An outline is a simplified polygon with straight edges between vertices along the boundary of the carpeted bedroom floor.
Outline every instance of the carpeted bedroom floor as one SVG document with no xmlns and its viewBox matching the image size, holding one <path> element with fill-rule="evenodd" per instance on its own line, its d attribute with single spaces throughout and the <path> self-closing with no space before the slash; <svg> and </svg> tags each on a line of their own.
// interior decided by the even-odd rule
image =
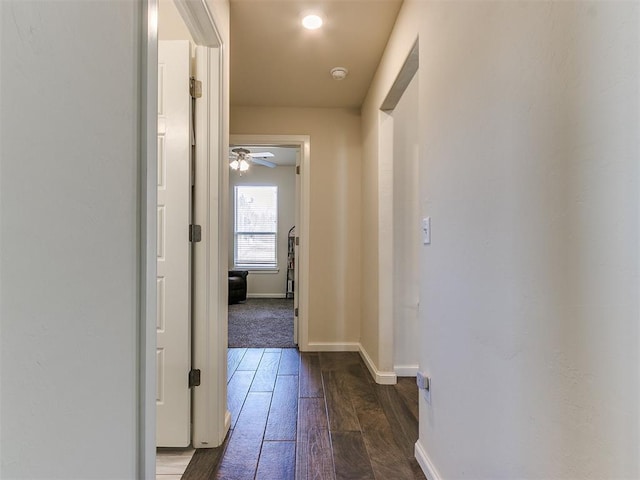
<svg viewBox="0 0 640 480">
<path fill-rule="evenodd" d="M 249 298 L 244 303 L 229 305 L 228 340 L 228 347 L 233 348 L 239 347 L 246 348 L 295 348 L 293 341 L 293 299 Z"/>
</svg>

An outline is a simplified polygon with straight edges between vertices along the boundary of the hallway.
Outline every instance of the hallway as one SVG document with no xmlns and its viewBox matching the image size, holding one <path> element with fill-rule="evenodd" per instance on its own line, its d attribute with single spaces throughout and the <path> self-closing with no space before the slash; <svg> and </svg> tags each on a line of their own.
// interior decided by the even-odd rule
<svg viewBox="0 0 640 480">
<path fill-rule="evenodd" d="M 295 349 L 260 348 L 246 349 L 239 348 L 228 350 L 228 407 L 232 414 L 231 429 L 224 446 L 218 449 L 198 450 L 183 476 L 184 480 L 209 478 L 241 480 L 246 479 L 324 479 L 425 479 L 413 456 L 414 444 L 418 437 L 418 391 L 413 378 L 401 378 L 396 386 L 375 385 L 358 353 L 352 352 L 300 353 Z"/>
</svg>

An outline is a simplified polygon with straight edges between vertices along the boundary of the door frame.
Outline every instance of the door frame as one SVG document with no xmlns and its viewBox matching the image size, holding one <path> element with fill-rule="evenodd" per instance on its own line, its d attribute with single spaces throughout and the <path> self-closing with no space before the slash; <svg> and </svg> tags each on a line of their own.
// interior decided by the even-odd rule
<svg viewBox="0 0 640 480">
<path fill-rule="evenodd" d="M 299 239 L 298 251 L 300 256 L 296 261 L 296 265 L 299 269 L 298 274 L 298 334 L 297 343 L 300 351 L 309 351 L 308 330 L 309 253 L 310 183 L 310 135 L 285 135 L 247 134 L 231 134 L 229 138 L 229 144 L 236 145 L 247 145 L 259 147 L 266 147 L 289 146 L 298 148 L 300 153 L 300 190 L 296 189 L 296 197 L 300 210 L 300 227 L 296 226 L 297 235 Z"/>
<path fill-rule="evenodd" d="M 173 0 L 196 44 L 207 47 L 211 61 L 208 73 L 217 77 L 215 81 L 207 84 L 217 86 L 207 95 L 205 127 L 208 139 L 207 164 L 210 175 L 196 174 L 196 185 L 204 185 L 211 203 L 206 205 L 201 222 L 204 239 L 202 246 L 211 262 L 193 278 L 203 293 L 194 297 L 194 307 L 207 313 L 197 318 L 193 328 L 207 329 L 211 332 L 199 345 L 198 361 L 203 361 L 201 368 L 205 370 L 200 393 L 204 392 L 214 409 L 204 409 L 205 418 L 193 420 L 200 428 L 191 432 L 194 443 L 197 437 L 201 446 L 214 447 L 222 443 L 229 426 L 229 415 L 226 409 L 226 329 L 227 289 L 226 274 L 214 263 L 223 259 L 226 263 L 227 213 L 227 197 L 224 193 L 228 187 L 228 173 L 222 161 L 228 148 L 227 115 L 227 62 L 224 42 L 206 0 Z M 138 402 L 138 478 L 155 479 L 156 435 L 156 316 L 157 310 L 156 273 L 157 223 L 156 219 L 157 191 L 157 159 L 158 5 L 157 0 L 147 0 L 141 3 L 142 41 L 140 79 L 140 131 L 142 138 L 140 143 L 139 252 L 139 269 Z"/>
<path fill-rule="evenodd" d="M 202 226 L 202 241 L 193 245 L 193 314 L 192 357 L 193 367 L 201 370 L 201 385 L 193 389 L 192 402 L 192 443 L 195 448 L 212 448 L 222 444 L 231 424 L 231 416 L 226 407 L 227 363 L 228 272 L 227 244 L 228 220 L 228 169 L 225 152 L 228 148 L 228 142 L 223 135 L 222 101 L 223 97 L 223 54 L 221 48 L 197 46 L 196 51 L 197 79 L 203 82 L 202 97 L 196 100 L 196 123 L 195 127 L 196 143 L 195 166 L 194 223 Z"/>
</svg>

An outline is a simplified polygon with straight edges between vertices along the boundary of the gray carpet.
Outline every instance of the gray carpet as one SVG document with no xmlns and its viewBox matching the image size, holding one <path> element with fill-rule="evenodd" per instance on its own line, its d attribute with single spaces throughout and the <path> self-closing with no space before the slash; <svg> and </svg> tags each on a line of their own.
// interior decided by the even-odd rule
<svg viewBox="0 0 640 480">
<path fill-rule="evenodd" d="M 229 305 L 228 340 L 228 347 L 255 348 L 291 348 L 295 347 L 293 340 L 293 299 L 263 299 L 249 298 L 245 303 Z"/>
</svg>

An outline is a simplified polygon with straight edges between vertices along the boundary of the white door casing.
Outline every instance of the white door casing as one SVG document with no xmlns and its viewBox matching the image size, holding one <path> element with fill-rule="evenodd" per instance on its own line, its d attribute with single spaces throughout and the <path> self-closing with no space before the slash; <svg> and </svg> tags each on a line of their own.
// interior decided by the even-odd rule
<svg viewBox="0 0 640 480">
<path fill-rule="evenodd" d="M 193 222 L 202 226 L 202 240 L 193 246 L 193 367 L 201 370 L 201 385 L 193 390 L 193 422 L 192 443 L 194 448 L 204 448 L 217 447 L 223 443 L 230 425 L 230 415 L 226 408 L 227 306 L 228 261 L 227 256 L 228 243 L 226 226 L 227 222 L 228 162 L 222 152 L 228 152 L 228 143 L 221 138 L 221 89 L 222 53 L 220 48 L 197 46 L 195 50 L 196 60 L 196 78 L 202 82 L 202 97 L 196 100 L 195 135 L 195 182 Z"/>
<path fill-rule="evenodd" d="M 190 245 L 188 237 L 190 202 L 190 144 L 189 123 L 190 107 L 189 84 L 190 62 L 190 45 L 188 41 L 160 41 L 158 52 L 158 127 L 157 258 L 157 416 L 156 445 L 166 447 L 187 447 L 190 443 L 190 414 L 191 396 L 188 381 L 188 374 L 191 364 L 190 289 Z"/>
<path fill-rule="evenodd" d="M 296 240 L 294 243 L 294 256 L 295 260 L 294 277 L 294 312 L 299 312 L 299 286 L 300 274 L 299 276 L 301 262 L 300 261 L 300 251 L 298 243 L 299 237 L 299 232 L 301 231 L 300 220 L 300 202 L 301 180 L 301 156 L 300 147 L 296 151 L 295 195 L 294 201 L 295 207 L 294 219 L 296 227 L 295 232 L 296 236 Z M 299 328 L 299 314 L 294 316 L 294 343 L 298 346 Z"/>
</svg>

